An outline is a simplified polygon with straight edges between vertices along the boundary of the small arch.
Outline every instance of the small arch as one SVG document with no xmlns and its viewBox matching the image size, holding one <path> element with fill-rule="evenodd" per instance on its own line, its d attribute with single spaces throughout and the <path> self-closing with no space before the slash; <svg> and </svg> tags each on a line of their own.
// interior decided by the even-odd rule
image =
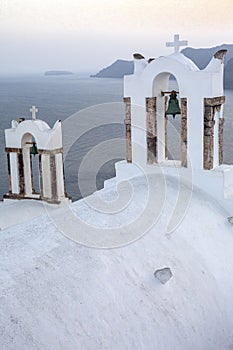
<svg viewBox="0 0 233 350">
<path fill-rule="evenodd" d="M 23 170 L 19 168 L 19 172 L 23 174 L 24 189 L 25 193 L 26 196 L 30 196 L 34 195 L 39 198 L 40 198 L 41 187 L 40 184 L 39 158 L 37 155 L 33 156 L 32 157 L 31 150 L 33 144 L 36 148 L 37 144 L 36 139 L 31 133 L 27 132 L 27 133 L 23 134 L 21 139 L 22 155 L 22 160 Z"/>
<path fill-rule="evenodd" d="M 152 89 L 153 96 L 156 100 L 156 117 L 155 115 L 156 129 L 157 143 L 156 147 L 157 153 L 157 162 L 175 161 L 176 165 L 185 164 L 182 160 L 184 156 L 182 153 L 184 149 L 182 137 L 184 133 L 182 129 L 183 125 L 181 122 L 181 115 L 177 115 L 177 119 L 169 121 L 169 117 L 165 115 L 168 105 L 168 94 L 164 94 L 161 92 L 167 92 L 173 90 L 180 91 L 180 85 L 176 75 L 171 72 L 165 71 L 158 74 L 153 78 Z M 181 106 L 181 102 L 178 96 L 179 103 Z M 172 80 L 168 80 L 172 77 Z"/>
</svg>

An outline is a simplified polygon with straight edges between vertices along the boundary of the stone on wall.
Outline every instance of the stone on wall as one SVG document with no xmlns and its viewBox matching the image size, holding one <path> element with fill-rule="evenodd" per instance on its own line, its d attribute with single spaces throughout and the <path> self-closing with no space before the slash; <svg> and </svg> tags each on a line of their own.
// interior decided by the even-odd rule
<svg viewBox="0 0 233 350">
<path fill-rule="evenodd" d="M 154 276 L 163 284 L 165 284 L 171 279 L 173 275 L 170 268 L 168 267 L 164 267 L 166 268 L 159 269 L 154 272 Z"/>
</svg>

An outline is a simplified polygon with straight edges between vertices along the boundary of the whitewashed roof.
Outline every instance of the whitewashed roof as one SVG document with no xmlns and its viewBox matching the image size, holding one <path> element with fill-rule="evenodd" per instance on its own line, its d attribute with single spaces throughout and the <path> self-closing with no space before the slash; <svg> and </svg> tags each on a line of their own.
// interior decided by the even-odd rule
<svg viewBox="0 0 233 350">
<path fill-rule="evenodd" d="M 232 302 L 233 286 L 233 235 L 232 226 L 227 222 L 225 211 L 209 197 L 198 191 L 194 193 L 188 210 L 180 226 L 170 236 L 165 235 L 173 204 L 176 200 L 176 190 L 172 182 L 167 184 L 168 197 L 158 222 L 139 240 L 122 248 L 105 250 L 84 247 L 65 237 L 53 223 L 50 217 L 43 216 L 1 231 L 0 242 L 0 286 L 1 292 L 0 339 L 1 349 L 141 349 L 178 350 L 229 349 L 232 344 L 233 306 Z M 73 211 L 90 225 L 109 226 L 117 218 L 113 215 L 101 214 L 91 208 L 83 200 L 72 204 Z M 154 278 L 154 270 L 169 266 L 174 276 L 164 285 Z M 137 201 L 120 214 L 122 225 L 129 215 L 132 221 L 138 209 Z M 145 185 L 142 178 L 134 178 L 132 183 L 137 192 L 135 200 L 140 196 L 144 199 Z M 110 188 L 103 191 L 108 199 L 116 199 L 115 189 Z"/>
</svg>

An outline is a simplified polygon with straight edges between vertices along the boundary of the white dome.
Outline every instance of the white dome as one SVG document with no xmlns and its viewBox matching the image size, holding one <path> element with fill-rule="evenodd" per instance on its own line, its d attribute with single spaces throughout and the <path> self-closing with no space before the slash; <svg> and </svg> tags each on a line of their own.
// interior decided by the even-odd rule
<svg viewBox="0 0 233 350">
<path fill-rule="evenodd" d="M 145 236 L 134 243 L 118 249 L 103 250 L 87 248 L 73 242 L 62 235 L 48 217 L 36 218 L 29 222 L 2 231 L 0 239 L 1 281 L 0 287 L 2 296 L 0 325 L 1 329 L 0 341 L 4 349 L 26 348 L 31 349 L 135 349 L 184 350 L 229 349 L 232 344 L 233 333 L 232 329 L 233 313 L 232 295 L 233 291 L 233 241 L 232 226 L 227 222 L 224 211 L 209 197 L 197 191 L 193 195 L 188 211 L 179 227 L 170 236 L 166 236 L 166 229 L 177 194 L 172 182 L 167 182 L 167 199 L 160 219 Z M 84 200 L 72 204 L 72 210 L 90 225 L 109 227 L 120 218 L 121 224 L 136 213 L 141 204 L 137 198 L 145 198 L 146 186 L 143 178 L 136 178 L 131 181 L 135 194 L 128 208 L 115 215 L 101 214 L 90 208 Z M 164 286 L 154 278 L 154 270 L 170 266 L 173 276 Z M 98 193 L 103 197 L 115 199 L 116 193 L 114 187 Z"/>
</svg>

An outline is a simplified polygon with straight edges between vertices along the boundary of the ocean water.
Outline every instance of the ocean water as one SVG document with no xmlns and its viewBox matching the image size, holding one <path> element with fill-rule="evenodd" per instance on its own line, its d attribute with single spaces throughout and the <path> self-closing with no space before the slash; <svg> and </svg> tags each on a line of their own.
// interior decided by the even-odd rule
<svg viewBox="0 0 233 350">
<path fill-rule="evenodd" d="M 115 176 L 114 164 L 116 160 L 122 159 L 125 151 L 122 145 L 119 154 L 112 153 L 112 157 L 107 157 L 106 162 L 102 161 L 100 168 L 93 173 L 87 171 L 85 175 L 86 187 L 82 195 L 77 183 L 79 166 L 87 153 L 103 142 L 116 138 L 124 139 L 124 106 L 122 102 L 123 96 L 123 79 L 81 78 L 75 75 L 71 76 L 0 77 L 0 198 L 8 191 L 7 168 L 5 151 L 4 130 L 10 127 L 12 119 L 18 120 L 19 117 L 31 118 L 29 110 L 32 105 L 36 105 L 39 110 L 37 117 L 45 121 L 52 127 L 57 120 L 67 121 L 67 118 L 75 113 L 82 111 L 81 115 L 82 123 L 86 123 L 88 132 L 80 136 L 70 149 L 65 159 L 65 170 L 67 189 L 68 194 L 72 196 L 73 200 L 79 199 L 83 195 L 87 195 L 93 191 L 88 184 L 96 176 L 96 186 L 98 190 L 103 186 L 104 180 Z M 225 90 L 226 100 L 224 107 L 225 124 L 224 129 L 225 134 L 224 147 L 224 163 L 233 164 L 233 90 Z M 91 107 L 91 113 L 96 112 L 101 121 L 102 113 L 116 116 L 116 123 L 112 122 L 108 124 L 96 127 L 92 126 L 88 116 L 89 107 Z M 180 120 L 178 116 L 172 123 L 178 130 L 180 126 Z M 38 188 L 38 175 L 35 169 L 35 187 Z M 38 170 L 37 157 L 34 158 L 33 163 L 34 168 Z M 69 134 L 66 133 L 64 137 L 69 138 Z M 179 147 L 177 144 L 177 155 L 179 152 Z"/>
</svg>

